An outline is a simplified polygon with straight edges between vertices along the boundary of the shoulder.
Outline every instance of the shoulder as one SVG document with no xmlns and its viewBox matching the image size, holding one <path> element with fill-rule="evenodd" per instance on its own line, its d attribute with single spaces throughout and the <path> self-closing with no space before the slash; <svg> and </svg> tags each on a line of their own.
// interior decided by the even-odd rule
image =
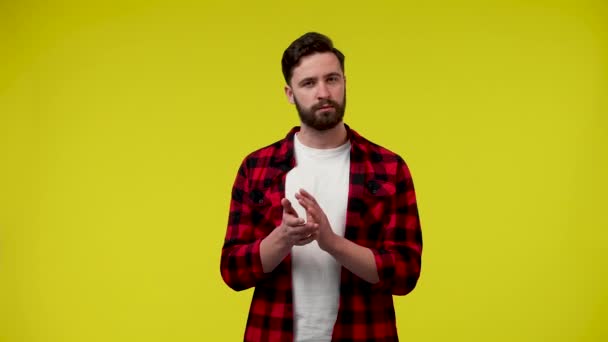
<svg viewBox="0 0 608 342">
<path fill-rule="evenodd" d="M 283 145 L 285 143 L 285 139 L 282 139 L 263 147 L 259 148 L 248 154 L 247 154 L 243 160 L 243 165 L 247 168 L 253 168 L 263 166 L 268 164 L 271 160 L 279 155 Z"/>
<path fill-rule="evenodd" d="M 367 177 L 380 184 L 380 188 L 384 187 L 386 190 L 378 193 L 390 194 L 395 192 L 400 193 L 406 193 L 410 190 L 413 190 L 413 184 L 412 175 L 407 164 L 402 156 L 390 149 L 373 142 L 359 135 L 357 139 L 360 151 L 358 161 L 370 176 Z"/>
<path fill-rule="evenodd" d="M 405 165 L 405 160 L 399 154 L 388 148 L 380 145 L 353 131 L 353 139 L 358 149 L 361 153 L 362 157 L 367 161 L 374 163 L 396 163 Z"/>
<path fill-rule="evenodd" d="M 276 168 L 280 169 L 284 168 L 283 164 L 289 164 L 293 153 L 293 134 L 290 133 L 285 137 L 270 144 L 257 149 L 245 156 L 241 164 L 240 169 L 242 173 L 252 172 L 257 175 L 260 172 L 266 172 L 262 170 L 269 168 Z"/>
</svg>

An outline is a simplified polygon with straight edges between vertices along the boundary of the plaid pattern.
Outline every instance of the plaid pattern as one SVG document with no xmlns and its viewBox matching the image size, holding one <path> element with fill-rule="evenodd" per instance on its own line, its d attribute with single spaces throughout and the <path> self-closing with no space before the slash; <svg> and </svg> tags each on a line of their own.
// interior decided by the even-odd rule
<svg viewBox="0 0 608 342">
<path fill-rule="evenodd" d="M 419 277 L 421 266 L 422 236 L 412 179 L 406 164 L 401 157 L 367 140 L 346 125 L 351 146 L 350 183 L 345 238 L 371 249 L 374 254 L 380 280 L 378 284 L 370 284 L 342 267 L 341 276 L 339 310 L 333 333 L 332 341 L 398 341 L 392 295 L 404 295 L 413 290 Z M 292 295 L 291 258 L 289 254 L 271 273 L 263 273 L 260 255 L 260 241 L 280 224 L 282 217 L 281 199 L 284 195 L 286 173 L 296 165 L 293 150 L 293 138 L 299 127 L 294 127 L 284 139 L 254 152 L 245 158 L 238 171 L 232 192 L 227 231 L 221 255 L 221 275 L 228 286 L 237 291 L 255 287 L 248 318 L 244 341 L 293 341 L 293 300 Z"/>
</svg>

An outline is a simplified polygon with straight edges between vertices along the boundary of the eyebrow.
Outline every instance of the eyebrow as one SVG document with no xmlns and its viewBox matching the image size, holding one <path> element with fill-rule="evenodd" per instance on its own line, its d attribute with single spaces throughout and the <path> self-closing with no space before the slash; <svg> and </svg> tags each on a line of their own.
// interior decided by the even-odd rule
<svg viewBox="0 0 608 342">
<path fill-rule="evenodd" d="M 309 81 L 313 81 L 316 80 L 316 77 L 308 77 L 303 79 L 298 82 L 298 85 L 301 85 Z"/>
<path fill-rule="evenodd" d="M 299 81 L 298 84 L 301 85 L 309 81 L 313 81 L 317 79 L 317 77 L 308 77 Z M 332 72 L 323 76 L 323 78 L 334 76 L 342 77 L 342 75 L 340 73 L 336 72 Z"/>
<path fill-rule="evenodd" d="M 341 74 L 337 72 L 334 72 L 330 73 L 326 75 L 325 76 L 325 77 L 336 76 L 342 77 L 342 74 Z"/>
</svg>

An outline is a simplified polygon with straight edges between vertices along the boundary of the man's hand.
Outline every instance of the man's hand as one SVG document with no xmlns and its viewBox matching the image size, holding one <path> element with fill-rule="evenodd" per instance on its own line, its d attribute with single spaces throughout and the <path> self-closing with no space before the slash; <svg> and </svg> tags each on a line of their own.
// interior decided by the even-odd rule
<svg viewBox="0 0 608 342">
<path fill-rule="evenodd" d="M 328 218 L 314 197 L 309 193 L 300 188 L 300 192 L 295 195 L 300 204 L 306 209 L 307 215 L 318 224 L 317 241 L 320 248 L 330 254 L 343 266 L 359 277 L 373 284 L 379 282 L 379 277 L 376 264 L 375 257 L 371 249 L 361 246 L 334 233 L 330 225 Z"/>
<path fill-rule="evenodd" d="M 288 199 L 284 198 L 280 201 L 283 207 L 283 216 L 281 225 L 279 227 L 279 231 L 283 239 L 290 247 L 295 245 L 300 246 L 305 245 L 316 239 L 318 230 L 318 226 L 309 214 L 307 217 L 307 223 L 301 218 L 299 218 L 297 213 Z"/>
<path fill-rule="evenodd" d="M 317 238 L 319 225 L 314 221 L 310 215 L 307 215 L 307 222 L 300 218 L 288 199 L 284 198 L 280 201 L 283 208 L 283 214 L 282 221 L 279 227 L 275 228 L 268 236 L 261 241 L 260 248 L 260 255 L 263 271 L 266 273 L 272 272 L 289 253 L 294 245 L 300 246 L 308 244 Z"/>
<path fill-rule="evenodd" d="M 298 201 L 307 212 L 307 217 L 318 225 L 318 229 L 316 239 L 319 246 L 322 250 L 330 252 L 333 247 L 337 236 L 333 231 L 326 215 L 316 200 L 311 194 L 301 188 L 299 192 L 294 195 Z"/>
</svg>

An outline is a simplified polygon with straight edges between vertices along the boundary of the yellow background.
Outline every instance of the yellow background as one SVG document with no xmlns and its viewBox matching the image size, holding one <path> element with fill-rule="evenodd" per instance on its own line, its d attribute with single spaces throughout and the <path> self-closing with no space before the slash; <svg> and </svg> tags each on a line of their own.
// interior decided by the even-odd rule
<svg viewBox="0 0 608 342">
<path fill-rule="evenodd" d="M 419 2 L 379 1 L 356 4 L 314 0 L 296 2 L 214 1 L 66 2 L 0 1 L 0 342 L 137 341 L 241 341 L 252 291 L 234 293 L 220 280 L 219 257 L 227 219 L 230 188 L 240 161 L 248 152 L 279 139 L 298 122 L 295 110 L 283 96 L 280 57 L 288 43 L 312 29 L 328 34 L 345 54 L 348 96 L 346 122 L 368 138 L 402 155 L 410 166 L 416 186 L 424 234 L 423 272 L 416 291 L 405 297 L 395 297 L 400 337 L 405 341 L 608 341 L 608 221 L 606 217 L 608 182 L 608 5 L 603 1 L 447 1 Z"/>
</svg>

